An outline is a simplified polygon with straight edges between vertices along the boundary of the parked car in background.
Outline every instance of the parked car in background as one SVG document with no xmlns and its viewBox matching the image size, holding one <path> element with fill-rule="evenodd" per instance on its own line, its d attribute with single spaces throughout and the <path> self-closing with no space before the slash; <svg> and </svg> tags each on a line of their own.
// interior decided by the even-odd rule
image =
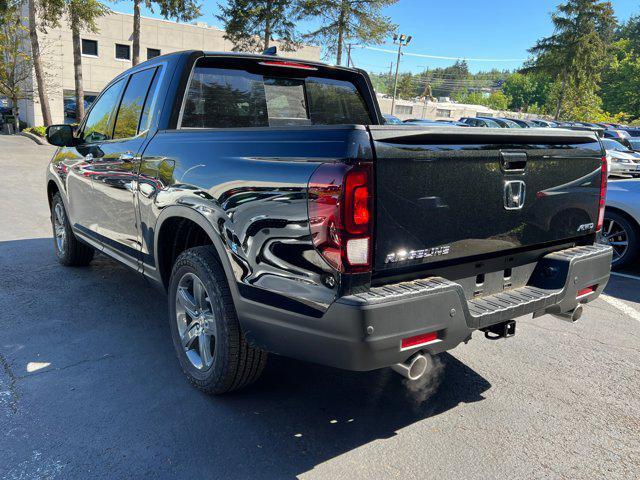
<svg viewBox="0 0 640 480">
<path fill-rule="evenodd" d="M 462 126 L 467 127 L 469 126 L 461 122 L 449 121 L 437 121 L 425 119 L 408 119 L 402 123 L 412 125 L 435 126 L 443 127 L 446 126 Z"/>
<path fill-rule="evenodd" d="M 609 175 L 631 175 L 635 177 L 640 176 L 640 154 L 635 152 L 619 142 L 608 138 L 603 138 L 602 141 L 604 147 L 607 155 L 609 167 Z"/>
<path fill-rule="evenodd" d="M 501 128 L 523 128 L 518 124 L 510 120 L 505 118 L 491 117 L 490 118 L 490 119 L 497 123 Z M 480 118 L 489 118 L 487 117 L 477 117 Z"/>
<path fill-rule="evenodd" d="M 631 137 L 629 140 L 631 147 L 631 149 L 635 151 L 636 152 L 640 152 L 640 137 Z"/>
<path fill-rule="evenodd" d="M 629 140 L 631 137 L 627 131 L 619 129 L 606 129 L 603 134 L 604 138 L 609 138 L 617 141 L 626 147 L 631 148 L 631 144 Z"/>
<path fill-rule="evenodd" d="M 76 107 L 77 105 L 75 101 L 69 101 L 64 107 L 64 113 L 65 117 L 75 119 L 76 117 Z M 85 112 L 87 111 L 89 106 L 92 104 L 86 100 L 84 102 L 84 106 Z"/>
<path fill-rule="evenodd" d="M 640 180 L 617 180 L 609 182 L 603 228 L 602 243 L 613 247 L 612 268 L 618 268 L 626 267 L 637 261 L 640 253 Z"/>
<path fill-rule="evenodd" d="M 556 122 L 540 119 L 534 119 L 530 121 L 535 124 L 535 125 L 539 127 L 550 128 L 554 128 L 558 127 L 558 123 Z"/>
<path fill-rule="evenodd" d="M 521 119 L 509 118 L 505 118 L 505 120 L 509 120 L 519 125 L 520 127 L 525 128 L 536 128 L 537 126 L 532 122 L 527 120 Z"/>
<path fill-rule="evenodd" d="M 502 128 L 498 123 L 493 120 L 488 118 L 466 117 L 462 117 L 460 120 L 461 123 L 464 123 L 471 127 L 496 128 Z"/>
<path fill-rule="evenodd" d="M 402 124 L 403 122 L 397 117 L 393 115 L 387 114 L 383 114 L 383 117 L 385 124 Z"/>
</svg>

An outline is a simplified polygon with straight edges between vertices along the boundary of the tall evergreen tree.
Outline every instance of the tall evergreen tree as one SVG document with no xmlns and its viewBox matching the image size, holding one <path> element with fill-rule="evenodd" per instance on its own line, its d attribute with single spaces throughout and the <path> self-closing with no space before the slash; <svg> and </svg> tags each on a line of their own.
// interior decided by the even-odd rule
<svg viewBox="0 0 640 480">
<path fill-rule="evenodd" d="M 557 120 L 561 115 L 565 98 L 592 100 L 599 84 L 601 74 L 608 60 L 609 46 L 612 39 L 616 22 L 611 2 L 599 0 L 570 0 L 558 6 L 552 17 L 554 31 L 551 36 L 541 39 L 528 51 L 535 56 L 530 67 L 558 79 L 559 85 L 557 91 L 555 114 Z"/>
<path fill-rule="evenodd" d="M 286 51 L 294 50 L 299 44 L 294 22 L 296 6 L 297 2 L 290 0 L 231 0 L 225 5 L 219 5 L 221 12 L 217 17 L 224 25 L 226 39 L 232 42 L 234 51 L 261 52 L 270 46 L 272 40 L 277 39 L 281 48 Z"/>
<path fill-rule="evenodd" d="M 156 5 L 160 10 L 160 14 L 166 19 L 172 19 L 185 22 L 193 20 L 201 15 L 199 4 L 192 0 L 134 0 L 133 32 L 132 33 L 132 65 L 137 65 L 140 61 L 140 35 L 141 12 L 140 7 L 143 5 L 152 11 Z"/>
<path fill-rule="evenodd" d="M 351 41 L 361 44 L 380 44 L 398 27 L 387 17 L 381 14 L 382 8 L 395 3 L 399 0 L 301 0 L 300 6 L 301 16 L 315 18 L 321 20 L 321 27 L 305 35 L 305 38 L 319 43 L 327 49 L 327 54 L 336 54 L 336 64 L 341 65 L 343 53 L 346 42 Z"/>
</svg>

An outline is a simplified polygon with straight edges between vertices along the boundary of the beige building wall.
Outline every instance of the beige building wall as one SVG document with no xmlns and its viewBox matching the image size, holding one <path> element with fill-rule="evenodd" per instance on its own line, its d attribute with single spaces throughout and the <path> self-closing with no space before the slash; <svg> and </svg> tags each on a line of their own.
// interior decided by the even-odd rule
<svg viewBox="0 0 640 480">
<path fill-rule="evenodd" d="M 83 33 L 80 38 L 98 41 L 98 57 L 82 55 L 83 84 L 85 95 L 98 94 L 111 79 L 132 66 L 131 60 L 117 59 L 115 55 L 115 43 L 129 45 L 132 56 L 132 47 L 133 15 L 113 12 L 98 20 L 99 33 Z M 141 22 L 141 38 L 140 61 L 147 60 L 147 48 L 158 49 L 163 54 L 184 50 L 195 49 L 209 51 L 231 51 L 233 45 L 223 38 L 224 31 L 200 22 L 196 24 L 181 24 L 164 20 L 142 17 Z M 72 96 L 75 89 L 71 31 L 64 22 L 61 28 L 48 30 L 47 34 L 40 34 L 47 78 L 49 98 L 53 123 L 61 123 L 65 121 L 63 109 L 65 96 Z M 20 118 L 30 126 L 43 124 L 37 92 L 34 91 L 33 99 L 22 101 L 20 105 Z M 302 46 L 299 50 L 292 52 L 280 52 L 279 55 L 307 60 L 318 61 L 320 57 L 320 47 L 312 46 Z"/>
</svg>

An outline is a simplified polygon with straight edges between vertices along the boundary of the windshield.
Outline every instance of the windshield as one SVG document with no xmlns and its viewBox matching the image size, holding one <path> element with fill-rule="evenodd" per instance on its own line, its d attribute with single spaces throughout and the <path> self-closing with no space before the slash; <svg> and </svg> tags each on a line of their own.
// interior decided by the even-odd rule
<svg viewBox="0 0 640 480">
<path fill-rule="evenodd" d="M 640 138 L 632 138 L 629 140 L 634 150 L 640 150 Z"/>
<path fill-rule="evenodd" d="M 606 150 L 613 150 L 623 152 L 631 152 L 631 150 L 617 141 L 609 139 L 601 139 L 604 146 Z"/>
</svg>

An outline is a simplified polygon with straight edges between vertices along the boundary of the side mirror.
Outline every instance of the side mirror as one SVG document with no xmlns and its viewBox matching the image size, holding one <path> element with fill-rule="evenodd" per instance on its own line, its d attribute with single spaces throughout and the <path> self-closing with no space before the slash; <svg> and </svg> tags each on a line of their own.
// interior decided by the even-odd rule
<svg viewBox="0 0 640 480">
<path fill-rule="evenodd" d="M 61 124 L 57 125 L 52 125 L 46 128 L 46 137 L 48 142 L 53 145 L 63 147 L 70 147 L 76 145 L 76 139 L 74 136 L 74 130 L 72 126 L 67 124 Z"/>
</svg>

